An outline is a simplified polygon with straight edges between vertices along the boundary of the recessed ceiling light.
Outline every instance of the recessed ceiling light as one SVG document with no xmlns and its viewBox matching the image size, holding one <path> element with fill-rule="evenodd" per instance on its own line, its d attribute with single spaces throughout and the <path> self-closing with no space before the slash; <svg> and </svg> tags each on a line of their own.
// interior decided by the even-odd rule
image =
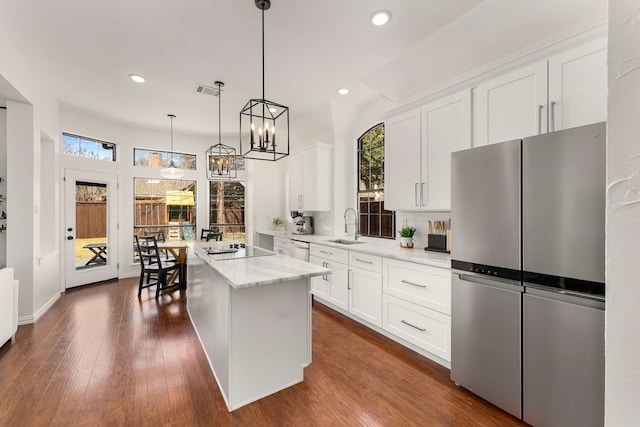
<svg viewBox="0 0 640 427">
<path fill-rule="evenodd" d="M 349 93 L 349 89 L 343 88 L 342 88 L 338 90 L 338 94 L 343 95 L 347 95 Z"/>
<path fill-rule="evenodd" d="M 137 83 L 142 83 L 146 81 L 147 80 L 143 77 L 139 75 L 135 74 L 129 74 L 130 79 Z"/>
<path fill-rule="evenodd" d="M 381 11 L 377 11 L 371 16 L 371 21 L 373 25 L 380 26 L 384 25 L 390 21 L 391 17 L 391 13 L 389 11 L 383 10 L 379 10 Z"/>
</svg>

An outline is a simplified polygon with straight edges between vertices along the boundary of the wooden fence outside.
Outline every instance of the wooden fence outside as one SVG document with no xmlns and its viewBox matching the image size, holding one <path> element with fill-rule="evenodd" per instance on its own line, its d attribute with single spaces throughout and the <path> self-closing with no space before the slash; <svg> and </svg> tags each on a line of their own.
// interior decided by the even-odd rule
<svg viewBox="0 0 640 427">
<path fill-rule="evenodd" d="M 107 223 L 107 206 L 106 202 L 76 202 L 76 239 L 99 238 L 107 237 L 106 227 Z"/>
</svg>

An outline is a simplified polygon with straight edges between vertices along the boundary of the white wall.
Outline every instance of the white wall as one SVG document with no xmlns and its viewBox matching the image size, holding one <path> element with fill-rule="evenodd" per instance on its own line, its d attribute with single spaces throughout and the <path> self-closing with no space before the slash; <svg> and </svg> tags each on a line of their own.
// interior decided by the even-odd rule
<svg viewBox="0 0 640 427">
<path fill-rule="evenodd" d="M 7 131 L 6 126 L 6 110 L 0 108 L 0 177 L 6 179 L 7 166 L 6 161 L 6 154 L 7 142 L 6 135 Z M 0 233 L 0 268 L 6 267 L 6 233 Z M 0 193 L 6 197 L 6 183 L 2 183 L 0 186 Z M 3 203 L 0 207 L 0 213 L 6 208 L 6 204 Z"/>
<path fill-rule="evenodd" d="M 606 277 L 607 289 L 606 312 L 606 354 L 605 421 L 607 426 L 640 426 L 640 315 L 640 290 L 637 264 L 640 256 L 640 120 L 640 70 L 638 66 L 640 55 L 640 34 L 636 25 L 640 19 L 640 2 L 636 0 L 609 1 L 609 88 L 607 152 L 607 220 Z"/>
<path fill-rule="evenodd" d="M 35 68 L 16 50 L 4 34 L 0 31 L 0 94 L 7 99 L 7 158 L 7 221 L 6 246 L 11 249 L 6 256 L 7 265 L 14 267 L 16 277 L 20 283 L 19 306 L 19 323 L 32 322 L 50 306 L 59 296 L 58 252 L 50 253 L 45 260 L 41 260 L 41 246 L 49 247 L 46 241 L 43 245 L 39 231 L 41 222 L 40 202 L 41 144 L 42 134 L 58 143 L 58 103 L 46 87 L 42 86 L 39 76 L 42 71 Z M 59 185 L 57 177 L 53 177 L 55 192 Z"/>
</svg>

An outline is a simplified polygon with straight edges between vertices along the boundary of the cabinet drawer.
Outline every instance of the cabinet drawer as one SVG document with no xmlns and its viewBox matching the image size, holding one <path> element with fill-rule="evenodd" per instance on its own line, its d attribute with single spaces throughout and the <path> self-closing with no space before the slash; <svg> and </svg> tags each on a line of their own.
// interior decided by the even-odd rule
<svg viewBox="0 0 640 427">
<path fill-rule="evenodd" d="M 341 263 L 348 264 L 349 258 L 348 254 L 348 250 L 319 245 L 315 244 L 310 244 L 310 255 L 332 260 Z"/>
<path fill-rule="evenodd" d="M 383 293 L 383 329 L 425 350 L 438 356 L 447 361 L 451 360 L 451 317 Z"/>
<path fill-rule="evenodd" d="M 352 267 L 356 267 L 375 272 L 380 274 L 382 266 L 382 258 L 378 256 L 349 251 L 349 265 Z"/>
<path fill-rule="evenodd" d="M 449 316 L 451 312 L 451 273 L 450 269 L 429 266 L 420 264 L 385 258 L 383 264 L 383 291 L 388 294 L 428 308 L 436 310 Z"/>
</svg>

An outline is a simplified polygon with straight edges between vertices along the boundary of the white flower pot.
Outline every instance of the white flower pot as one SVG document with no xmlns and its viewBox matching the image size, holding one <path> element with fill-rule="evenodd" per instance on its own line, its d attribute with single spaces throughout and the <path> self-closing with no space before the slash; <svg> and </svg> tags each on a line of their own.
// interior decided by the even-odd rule
<svg viewBox="0 0 640 427">
<path fill-rule="evenodd" d="M 414 241 L 412 237 L 400 237 L 400 244 L 402 248 L 413 248 L 414 246 Z"/>
</svg>

